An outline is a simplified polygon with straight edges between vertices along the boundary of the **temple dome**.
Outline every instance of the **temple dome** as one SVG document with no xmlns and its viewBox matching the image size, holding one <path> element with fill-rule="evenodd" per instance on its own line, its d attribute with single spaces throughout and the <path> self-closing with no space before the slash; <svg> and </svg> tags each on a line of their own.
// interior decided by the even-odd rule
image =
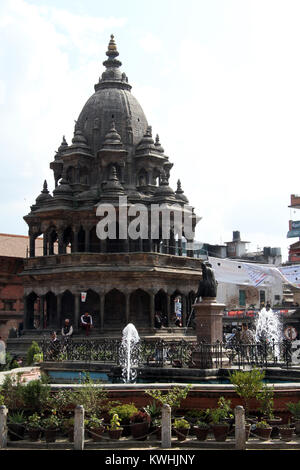
<svg viewBox="0 0 300 470">
<path fill-rule="evenodd" d="M 94 154 L 103 146 L 105 136 L 109 131 L 113 120 L 123 143 L 126 146 L 135 146 L 142 138 L 147 130 L 148 124 L 144 113 L 139 103 L 131 93 L 131 87 L 125 74 L 120 72 L 121 62 L 115 58 L 118 54 L 114 40 L 112 36 L 107 53 L 108 59 L 103 63 L 106 68 L 95 87 L 95 93 L 88 99 L 81 112 L 76 123 L 76 127 L 80 129 L 86 138 Z"/>
</svg>

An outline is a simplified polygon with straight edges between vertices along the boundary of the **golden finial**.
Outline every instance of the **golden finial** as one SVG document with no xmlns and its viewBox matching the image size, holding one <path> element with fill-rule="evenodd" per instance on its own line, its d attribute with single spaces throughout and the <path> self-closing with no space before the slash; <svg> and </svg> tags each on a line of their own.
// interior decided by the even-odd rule
<svg viewBox="0 0 300 470">
<path fill-rule="evenodd" d="M 114 35 L 112 33 L 111 38 L 108 46 L 108 50 L 111 51 L 116 51 L 117 49 L 117 47 L 114 39 Z"/>
</svg>

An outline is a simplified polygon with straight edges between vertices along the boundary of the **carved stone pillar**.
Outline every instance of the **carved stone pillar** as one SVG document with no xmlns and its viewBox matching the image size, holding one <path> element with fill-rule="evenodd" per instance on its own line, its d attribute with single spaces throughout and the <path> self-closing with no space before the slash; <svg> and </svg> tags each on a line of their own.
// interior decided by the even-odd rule
<svg viewBox="0 0 300 470">
<path fill-rule="evenodd" d="M 44 329 L 45 319 L 45 295 L 41 295 L 40 298 L 40 306 L 39 304 L 40 310 L 39 312 L 40 316 L 40 322 L 39 329 Z"/>
<path fill-rule="evenodd" d="M 65 230 L 61 229 L 57 231 L 58 235 L 58 254 L 65 254 L 66 252 L 66 247 L 64 243 L 63 236 L 64 238 L 64 231 Z"/>
<path fill-rule="evenodd" d="M 90 252 L 91 251 L 90 248 L 90 229 L 89 227 L 85 227 L 84 229 L 85 233 L 85 247 L 84 251 L 86 252 Z"/>
<path fill-rule="evenodd" d="M 58 294 L 57 297 L 57 315 L 55 328 L 60 329 L 62 327 L 61 323 L 62 305 L 62 294 Z"/>
<path fill-rule="evenodd" d="M 29 237 L 29 242 L 30 246 L 29 247 L 29 251 L 30 257 L 35 257 L 35 240 L 36 236 L 32 234 L 30 234 Z"/>
<path fill-rule="evenodd" d="M 101 293 L 100 295 L 99 293 L 100 301 L 100 331 L 103 332 L 104 328 L 104 321 L 105 303 L 105 293 Z"/>
<path fill-rule="evenodd" d="M 152 291 L 150 294 L 150 324 L 151 328 L 154 328 L 155 309 L 155 295 Z"/>
<path fill-rule="evenodd" d="M 77 293 L 75 293 L 74 296 L 75 311 L 74 312 L 74 324 L 73 329 L 74 327 L 74 332 L 78 332 L 79 330 L 79 325 L 80 307 L 80 298 L 81 294 Z"/>
<path fill-rule="evenodd" d="M 130 314 L 130 294 L 131 293 L 127 292 L 125 294 L 125 316 L 126 326 L 129 322 Z"/>
<path fill-rule="evenodd" d="M 46 231 L 43 235 L 43 256 L 47 256 L 48 254 L 48 234 Z"/>
<path fill-rule="evenodd" d="M 187 305 L 186 296 L 184 295 L 181 296 L 182 302 L 182 325 L 183 327 L 186 326 L 187 307 Z"/>
<path fill-rule="evenodd" d="M 167 324 L 169 328 L 171 324 L 171 298 L 170 294 L 167 293 Z"/>
</svg>

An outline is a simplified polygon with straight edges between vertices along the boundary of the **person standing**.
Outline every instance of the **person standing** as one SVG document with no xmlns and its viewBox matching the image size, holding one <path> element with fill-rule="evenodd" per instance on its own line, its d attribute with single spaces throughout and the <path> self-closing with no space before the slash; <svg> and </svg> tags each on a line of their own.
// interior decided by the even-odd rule
<svg viewBox="0 0 300 470">
<path fill-rule="evenodd" d="M 81 317 L 81 324 L 86 333 L 86 336 L 89 336 L 90 330 L 91 329 L 93 324 L 92 317 L 88 312 L 85 312 Z"/>
</svg>

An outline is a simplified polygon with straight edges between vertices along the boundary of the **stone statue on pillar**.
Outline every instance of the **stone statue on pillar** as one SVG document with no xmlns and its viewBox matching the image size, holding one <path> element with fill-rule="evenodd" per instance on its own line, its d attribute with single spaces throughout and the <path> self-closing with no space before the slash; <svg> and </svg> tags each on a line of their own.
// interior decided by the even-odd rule
<svg viewBox="0 0 300 470">
<path fill-rule="evenodd" d="M 216 298 L 217 294 L 217 285 L 211 263 L 202 263 L 202 280 L 199 281 L 198 289 L 196 297 L 199 299 L 200 297 L 203 298 L 209 297 L 212 298 Z"/>
</svg>

